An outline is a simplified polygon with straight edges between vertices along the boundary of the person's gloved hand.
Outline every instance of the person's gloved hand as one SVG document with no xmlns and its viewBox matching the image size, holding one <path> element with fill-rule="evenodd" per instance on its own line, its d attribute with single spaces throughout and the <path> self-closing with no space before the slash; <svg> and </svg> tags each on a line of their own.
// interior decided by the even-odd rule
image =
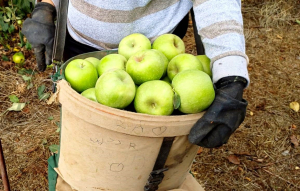
<svg viewBox="0 0 300 191">
<path fill-rule="evenodd" d="M 204 115 L 196 122 L 192 128 L 188 137 L 189 141 L 193 144 L 203 147 L 208 148 L 213 148 L 221 146 L 226 143 L 231 135 L 239 126 L 243 121 L 245 117 L 246 113 L 247 101 L 242 98 L 243 94 L 243 90 L 247 84 L 247 82 L 244 78 L 240 77 L 231 76 L 220 79 L 215 85 L 216 94 L 215 99 Z"/>
<path fill-rule="evenodd" d="M 54 39 L 55 31 L 55 27 L 54 20 L 56 16 L 56 10 L 54 6 L 48 3 L 42 2 L 37 3 L 32 13 L 32 18 L 27 18 L 24 22 L 22 28 L 22 32 L 28 40 L 34 49 L 39 72 L 40 71 L 45 71 L 46 65 L 50 65 L 52 62 L 53 43 Z"/>
</svg>

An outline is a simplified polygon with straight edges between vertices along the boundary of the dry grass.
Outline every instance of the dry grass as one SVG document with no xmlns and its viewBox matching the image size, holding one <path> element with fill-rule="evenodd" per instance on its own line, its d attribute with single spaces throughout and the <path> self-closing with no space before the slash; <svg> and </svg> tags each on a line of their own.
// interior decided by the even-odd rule
<svg viewBox="0 0 300 191">
<path fill-rule="evenodd" d="M 28 90 L 27 85 L 19 74 L 12 70 L 4 70 L 0 67 L 0 103 L 0 113 L 2 114 L 0 117 L 0 133 L 9 177 L 12 190 L 47 190 L 48 185 L 47 174 L 47 159 L 50 155 L 48 147 L 50 145 L 58 142 L 58 133 L 55 133 L 57 127 L 54 123 L 55 121 L 59 121 L 59 110 L 57 106 L 49 106 L 43 101 L 39 101 L 37 94 L 37 87 L 43 84 L 50 88 L 51 84 L 46 79 L 48 74 L 36 74 L 32 76 L 34 87 Z M 5 112 L 12 104 L 9 100 L 8 96 L 13 94 L 20 98 L 20 103 L 26 103 L 25 108 L 20 112 L 15 111 Z M 54 117 L 53 121 L 48 120 L 49 115 Z"/>
<path fill-rule="evenodd" d="M 300 18 L 299 0 L 271 0 L 267 1 L 261 0 L 244 0 L 243 8 L 247 55 L 249 56 L 250 62 L 248 67 L 251 81 L 251 85 L 245 91 L 245 97 L 249 103 L 245 121 L 230 139 L 229 143 L 217 149 L 204 149 L 197 157 L 193 167 L 193 172 L 195 176 L 207 190 L 233 190 L 237 191 L 274 190 L 300 190 L 300 170 L 296 170 L 300 165 L 300 149 L 292 144 L 290 138 L 293 134 L 300 141 L 300 115 L 289 108 L 289 103 L 293 101 L 300 101 L 300 38 L 299 34 L 300 26 L 293 21 Z M 3 145 L 6 162 L 12 190 L 34 190 L 39 191 L 48 189 L 47 172 L 47 160 L 50 155 L 48 147 L 53 144 L 58 144 L 59 136 L 56 132 L 57 127 L 54 123 L 59 121 L 59 107 L 55 105 L 47 105 L 45 101 L 38 101 L 37 89 L 41 84 L 45 84 L 49 93 L 51 89 L 51 84 L 48 79 L 49 71 L 42 74 L 34 74 L 33 79 L 33 88 L 27 89 L 23 79 L 13 68 L 7 69 L 0 68 L 0 114 L 12 105 L 7 96 L 13 94 L 20 98 L 20 102 L 27 102 L 26 107 L 20 112 L 9 112 L 0 117 L 0 133 Z M 185 39 L 187 52 L 196 55 L 196 51 L 191 24 Z M 228 159 L 229 155 L 234 155 L 240 160 L 240 164 L 233 164 Z M 28 66 L 33 68 L 34 63 L 30 62 Z M 53 121 L 48 120 L 48 116 L 53 116 Z M 0 181 L 0 190 L 3 189 Z"/>
<path fill-rule="evenodd" d="M 262 0 L 245 0 L 243 4 L 243 11 L 244 17 L 250 18 L 256 21 L 259 21 L 257 26 L 255 27 L 273 28 L 277 28 L 281 27 L 295 23 L 296 19 L 299 19 L 300 15 L 300 1 L 298 0 L 270 0 L 266 1 Z M 250 23 L 244 23 L 247 25 Z"/>
</svg>

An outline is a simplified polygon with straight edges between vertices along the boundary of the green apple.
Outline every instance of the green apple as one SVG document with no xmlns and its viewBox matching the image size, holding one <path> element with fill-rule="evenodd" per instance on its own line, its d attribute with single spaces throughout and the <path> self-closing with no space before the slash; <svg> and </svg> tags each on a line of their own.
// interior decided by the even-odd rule
<svg viewBox="0 0 300 191">
<path fill-rule="evenodd" d="M 170 79 L 171 80 L 180 72 L 185 71 L 183 70 L 195 69 L 203 71 L 203 67 L 201 63 L 194 55 L 185 53 L 184 54 L 180 54 L 176 56 L 169 62 L 167 72 L 168 76 Z"/>
<path fill-rule="evenodd" d="M 174 92 L 171 86 L 167 83 L 163 81 L 159 80 L 152 80 L 154 81 L 149 81 L 142 84 L 138 87 L 134 101 L 134 105 L 135 109 L 138 113 L 142 113 L 154 115 L 171 115 L 174 109 L 173 105 L 174 93 Z"/>
<path fill-rule="evenodd" d="M 111 54 L 104 56 L 100 61 L 100 62 L 97 67 L 97 70 L 100 77 L 104 72 L 105 72 L 112 69 L 121 69 L 125 70 L 125 67 L 127 60 L 125 57 L 119 54 Z"/>
<path fill-rule="evenodd" d="M 159 80 L 162 76 L 164 72 L 165 68 L 165 66 L 160 54 L 156 51 L 149 49 L 151 50 L 144 50 L 136 53 L 132 56 L 129 59 L 126 64 L 126 72 L 131 76 L 135 83 L 135 84 L 139 85 L 147 81 L 154 80 Z"/>
<path fill-rule="evenodd" d="M 166 76 L 161 79 L 161 80 L 166 82 L 171 85 L 172 81 L 170 80 L 168 76 Z"/>
<path fill-rule="evenodd" d="M 20 67 L 22 67 L 25 61 L 25 58 L 22 52 L 18 52 L 14 54 L 12 58 L 13 58 L 13 62 L 15 63 Z"/>
<path fill-rule="evenodd" d="M 123 38 L 120 42 L 118 48 L 118 53 L 124 56 L 127 60 L 134 54 L 142 50 L 146 50 L 151 49 L 151 41 L 144 35 L 140 33 L 133 33 Z"/>
<path fill-rule="evenodd" d="M 163 77 L 166 76 L 167 72 L 167 69 L 169 61 L 165 55 L 160 51 L 155 49 L 151 49 L 154 51 L 158 52 L 158 55 L 159 53 L 163 61 L 165 68 L 163 75 Z"/>
<path fill-rule="evenodd" d="M 198 113 L 208 108 L 211 104 L 215 98 L 215 94 L 212 81 L 209 75 L 202 71 L 198 70 L 186 70 L 181 72 L 176 75 L 172 81 L 172 85 L 175 91 L 180 97 L 180 104 L 179 111 L 187 114 Z"/>
<path fill-rule="evenodd" d="M 134 83 L 132 79 L 129 74 L 125 71 L 121 69 L 114 69 L 106 72 L 101 75 L 97 81 L 95 88 L 96 97 L 98 102 L 102 104 L 110 107 L 122 109 L 128 106 L 133 100 L 135 96 L 136 88 Z"/>
<path fill-rule="evenodd" d="M 83 59 L 93 64 L 96 69 L 98 64 L 99 64 L 100 60 L 94 57 L 90 57 Z"/>
<path fill-rule="evenodd" d="M 97 102 L 96 96 L 95 93 L 95 88 L 90 88 L 86 90 L 81 93 L 81 95 L 93 101 Z"/>
<path fill-rule="evenodd" d="M 20 25 L 22 24 L 22 20 L 17 20 L 17 24 Z"/>
<path fill-rule="evenodd" d="M 205 55 L 198 55 L 196 56 L 197 58 L 201 63 L 203 67 L 203 71 L 209 75 L 211 78 L 212 76 L 212 72 L 210 66 L 210 59 Z"/>
<path fill-rule="evenodd" d="M 163 34 L 156 38 L 153 43 L 152 46 L 153 49 L 156 49 L 160 51 L 167 57 L 169 61 L 174 57 L 179 54 L 185 53 L 185 45 L 182 39 L 179 37 L 173 34 Z"/>
<path fill-rule="evenodd" d="M 82 59 L 75 59 L 68 63 L 68 64 L 65 69 L 65 78 L 70 84 L 73 89 L 80 93 L 87 89 L 95 87 L 96 82 L 98 78 L 98 77 L 97 71 L 93 64 L 89 62 Z"/>
</svg>

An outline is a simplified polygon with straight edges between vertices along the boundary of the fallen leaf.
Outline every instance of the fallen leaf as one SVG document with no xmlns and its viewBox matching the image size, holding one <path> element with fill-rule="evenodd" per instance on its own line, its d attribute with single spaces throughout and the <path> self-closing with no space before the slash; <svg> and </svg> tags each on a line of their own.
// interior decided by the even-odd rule
<svg viewBox="0 0 300 191">
<path fill-rule="evenodd" d="M 296 112 L 300 111 L 299 110 L 299 103 L 297 102 L 291 102 L 289 106 L 290 106 L 290 108 Z"/>
<path fill-rule="evenodd" d="M 250 182 L 251 182 L 251 178 L 247 177 L 243 178 L 245 179 Z"/>
<path fill-rule="evenodd" d="M 250 116 L 253 116 L 254 115 L 252 111 L 250 111 Z"/>
<path fill-rule="evenodd" d="M 201 154 L 203 152 L 203 148 L 201 147 L 199 147 L 197 154 Z"/>
<path fill-rule="evenodd" d="M 282 152 L 282 155 L 285 156 L 289 155 L 289 150 L 286 150 Z"/>
<path fill-rule="evenodd" d="M 10 95 L 8 96 L 11 102 L 16 103 L 20 102 L 19 101 L 19 98 L 15 95 L 11 94 L 13 95 Z"/>
<path fill-rule="evenodd" d="M 15 47 L 13 49 L 14 52 L 19 52 L 21 50 Z"/>
<path fill-rule="evenodd" d="M 228 158 L 229 162 L 230 162 L 234 164 L 240 164 L 240 160 L 239 159 L 236 155 L 229 155 Z"/>
<path fill-rule="evenodd" d="M 3 61 L 9 61 L 10 59 L 5 55 L 3 55 L 1 56 Z M 0 52 L 0 54 L 3 54 L 3 52 Z"/>
<path fill-rule="evenodd" d="M 34 75 L 35 73 L 32 69 L 28 69 L 23 68 L 19 69 L 17 73 L 22 75 L 29 74 L 30 75 Z"/>
<path fill-rule="evenodd" d="M 33 78 L 30 76 L 22 75 L 23 80 L 25 81 L 29 81 Z"/>
<path fill-rule="evenodd" d="M 299 143 L 295 135 L 292 135 L 290 138 L 292 144 L 296 147 L 300 146 L 299 145 Z"/>
<path fill-rule="evenodd" d="M 44 100 L 48 98 L 50 95 L 50 93 L 45 93 L 40 96 L 42 97 L 39 97 L 40 100 Z"/>
<path fill-rule="evenodd" d="M 277 35 L 277 38 L 282 39 L 283 37 L 279 35 Z"/>
<path fill-rule="evenodd" d="M 291 128 L 292 130 L 296 130 L 297 128 L 297 126 L 293 124 L 292 124 Z"/>
<path fill-rule="evenodd" d="M 50 145 L 49 148 L 52 153 L 58 153 L 59 147 L 59 145 Z"/>
<path fill-rule="evenodd" d="M 59 88 L 59 86 L 57 86 L 56 92 L 53 94 L 51 96 L 48 100 L 47 103 L 49 105 L 53 103 L 58 103 L 59 102 L 58 99 L 58 95 L 60 91 Z"/>
<path fill-rule="evenodd" d="M 48 99 L 47 104 L 50 105 L 53 103 L 58 103 L 58 90 L 56 93 L 52 94 L 52 96 Z"/>
<path fill-rule="evenodd" d="M 9 108 L 6 110 L 11 111 L 20 111 L 25 107 L 25 103 L 13 103 L 13 105 Z"/>
<path fill-rule="evenodd" d="M 300 169 L 297 165 L 295 168 L 295 170 L 299 170 Z"/>
<path fill-rule="evenodd" d="M 30 113 L 30 109 L 27 107 L 23 109 L 22 112 L 26 113 Z"/>
</svg>

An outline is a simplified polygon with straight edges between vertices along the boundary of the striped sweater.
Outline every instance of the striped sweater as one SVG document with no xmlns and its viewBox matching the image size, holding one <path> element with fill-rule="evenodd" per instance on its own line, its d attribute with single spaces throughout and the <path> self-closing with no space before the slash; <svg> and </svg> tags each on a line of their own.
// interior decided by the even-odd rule
<svg viewBox="0 0 300 191">
<path fill-rule="evenodd" d="M 211 67 L 213 75 L 213 82 L 217 82 L 220 78 L 228 76 L 241 76 L 247 79 L 249 85 L 249 78 L 247 68 L 248 59 L 245 53 L 245 41 L 243 31 L 243 21 L 241 11 L 241 0 L 196 0 L 192 1 L 188 0 L 130 0 L 126 1 L 120 0 L 112 0 L 108 1 L 100 0 L 70 0 L 69 3 L 67 28 L 71 36 L 79 42 L 96 48 L 100 50 L 105 49 L 115 49 L 122 38 L 132 33 L 141 33 L 145 35 L 152 41 L 159 35 L 172 32 L 187 13 L 193 6 L 195 15 L 196 24 L 198 32 L 201 37 L 205 50 L 206 54 L 211 60 Z M 58 7 L 59 0 L 52 0 L 56 7 Z"/>
</svg>

